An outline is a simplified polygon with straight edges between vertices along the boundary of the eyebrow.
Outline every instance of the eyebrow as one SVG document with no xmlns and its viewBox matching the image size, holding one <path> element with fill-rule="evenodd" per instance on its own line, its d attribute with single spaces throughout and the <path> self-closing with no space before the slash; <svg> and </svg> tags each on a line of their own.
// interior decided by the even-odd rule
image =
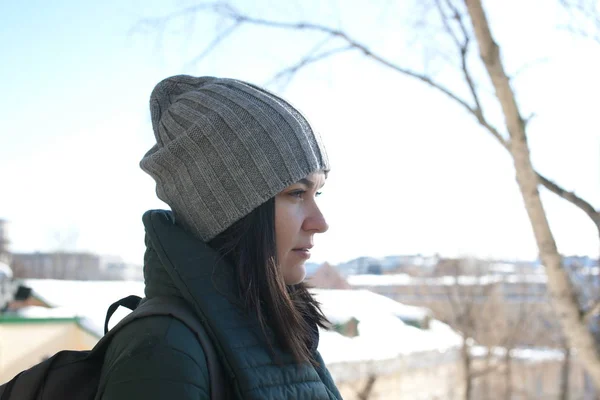
<svg viewBox="0 0 600 400">
<path fill-rule="evenodd" d="M 310 190 L 314 189 L 316 185 L 315 182 L 306 178 L 302 178 L 304 179 L 300 179 L 297 183 L 303 184 L 307 186 L 309 190 Z"/>
<path fill-rule="evenodd" d="M 313 189 L 315 187 L 315 183 L 308 179 L 304 178 L 300 180 L 299 179 L 298 183 L 306 185 L 309 189 Z"/>
</svg>

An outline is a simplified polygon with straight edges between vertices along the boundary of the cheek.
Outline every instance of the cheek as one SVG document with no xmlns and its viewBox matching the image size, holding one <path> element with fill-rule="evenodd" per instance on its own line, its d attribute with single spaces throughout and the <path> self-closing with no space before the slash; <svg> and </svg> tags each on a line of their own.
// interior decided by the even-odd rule
<svg viewBox="0 0 600 400">
<path fill-rule="evenodd" d="M 296 242 L 298 234 L 301 229 L 302 220 L 299 218 L 298 213 L 293 204 L 286 204 L 282 201 L 279 205 L 276 201 L 275 218 L 275 231 L 277 254 L 281 261 L 283 261 L 283 257 L 297 244 Z"/>
<path fill-rule="evenodd" d="M 287 246 L 287 239 L 286 212 L 284 205 L 276 201 L 275 216 L 275 235 L 277 255 L 280 261 L 283 255 L 282 252 Z"/>
</svg>

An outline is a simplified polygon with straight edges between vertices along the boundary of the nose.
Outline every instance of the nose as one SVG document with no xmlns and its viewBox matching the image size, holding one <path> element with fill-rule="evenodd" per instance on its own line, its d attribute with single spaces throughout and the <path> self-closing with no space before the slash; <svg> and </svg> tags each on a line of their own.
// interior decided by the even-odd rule
<svg viewBox="0 0 600 400">
<path fill-rule="evenodd" d="M 330 228 L 324 216 L 319 207 L 315 204 L 310 213 L 306 218 L 303 225 L 305 231 L 310 231 L 314 233 L 324 233 Z"/>
</svg>

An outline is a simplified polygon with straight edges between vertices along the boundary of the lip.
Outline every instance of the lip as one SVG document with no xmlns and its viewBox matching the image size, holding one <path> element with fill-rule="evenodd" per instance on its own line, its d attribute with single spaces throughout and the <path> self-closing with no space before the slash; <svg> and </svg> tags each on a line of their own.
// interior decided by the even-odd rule
<svg viewBox="0 0 600 400">
<path fill-rule="evenodd" d="M 303 258 L 308 259 L 311 257 L 310 249 L 313 247 L 311 245 L 310 247 L 294 249 L 292 251 Z"/>
<path fill-rule="evenodd" d="M 313 247 L 313 245 L 308 245 L 306 246 L 301 246 L 297 248 L 292 249 L 295 251 L 298 250 L 308 250 L 310 251 Z"/>
</svg>

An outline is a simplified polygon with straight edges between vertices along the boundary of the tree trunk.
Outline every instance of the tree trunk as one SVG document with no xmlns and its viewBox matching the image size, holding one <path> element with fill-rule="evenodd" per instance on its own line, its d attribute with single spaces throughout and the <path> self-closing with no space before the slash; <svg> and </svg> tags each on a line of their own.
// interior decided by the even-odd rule
<svg viewBox="0 0 600 400">
<path fill-rule="evenodd" d="M 575 290 L 566 272 L 562 267 L 562 259 L 559 253 L 541 201 L 538 189 L 539 181 L 531 162 L 524 121 L 520 114 L 513 91 L 500 59 L 500 49 L 492 37 L 487 19 L 480 0 L 465 0 L 466 5 L 471 19 L 481 58 L 494 87 L 496 96 L 501 105 L 510 139 L 510 150 L 514 163 L 516 178 L 535 237 L 540 257 L 548 276 L 548 287 L 553 307 L 570 346 L 577 349 L 580 361 L 589 374 L 596 388 L 600 388 L 600 359 L 593 336 L 587 326 L 580 310 Z"/>
<path fill-rule="evenodd" d="M 566 343 L 564 345 L 564 357 L 561 369 L 561 376 L 560 387 L 559 400 L 569 400 L 569 386 L 570 368 L 571 354 L 570 349 Z"/>
<path fill-rule="evenodd" d="M 376 377 L 374 375 L 370 375 L 367 380 L 364 387 L 363 388 L 358 394 L 358 399 L 361 400 L 367 400 L 370 398 L 372 391 L 374 385 L 376 381 Z"/>
<path fill-rule="evenodd" d="M 512 368 L 511 349 L 509 346 L 506 350 L 505 358 L 504 385 L 504 400 L 511 400 L 513 395 L 512 390 Z"/>
<path fill-rule="evenodd" d="M 464 378 L 464 400 L 471 400 L 472 392 L 472 383 L 471 358 L 470 349 L 468 343 L 468 337 L 464 333 L 462 339 L 461 354 L 461 358 L 463 370 Z"/>
</svg>

